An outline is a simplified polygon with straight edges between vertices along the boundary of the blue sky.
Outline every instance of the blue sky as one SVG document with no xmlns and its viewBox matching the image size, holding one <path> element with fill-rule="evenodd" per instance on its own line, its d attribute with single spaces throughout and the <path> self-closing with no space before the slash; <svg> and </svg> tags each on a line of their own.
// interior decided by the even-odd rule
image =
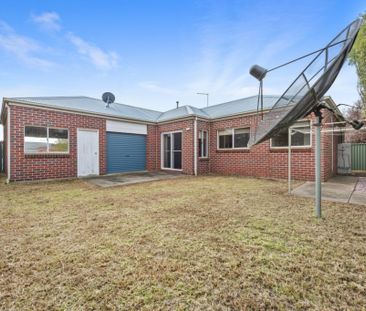
<svg viewBox="0 0 366 311">
<path fill-rule="evenodd" d="M 85 95 L 99 98 L 104 91 L 113 91 L 118 102 L 159 110 L 174 109 L 176 99 L 185 104 L 201 107 L 205 105 L 205 98 L 195 94 L 199 92 L 210 92 L 210 103 L 214 104 L 256 94 L 258 84 L 248 73 L 250 66 L 256 63 L 269 68 L 323 46 L 339 31 L 366 9 L 365 1 L 324 0 L 290 1 L 219 1 L 181 1 L 175 0 L 157 1 L 91 1 L 73 0 L 25 1 L 1 0 L 0 18 L 0 97 L 25 96 Z M 345 66 L 329 93 L 337 102 L 350 104 L 358 98 L 356 87 L 357 78 L 353 67 Z M 265 94 L 280 94 L 300 68 L 295 67 L 267 76 L 265 83 Z"/>
</svg>

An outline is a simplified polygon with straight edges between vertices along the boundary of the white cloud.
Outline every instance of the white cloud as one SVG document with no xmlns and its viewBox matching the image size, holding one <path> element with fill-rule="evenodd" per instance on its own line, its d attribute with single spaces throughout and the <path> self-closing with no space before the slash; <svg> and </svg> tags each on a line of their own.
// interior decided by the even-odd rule
<svg viewBox="0 0 366 311">
<path fill-rule="evenodd" d="M 100 48 L 88 42 L 70 32 L 67 36 L 68 40 L 78 49 L 78 53 L 86 57 L 93 65 L 99 69 L 104 70 L 109 70 L 117 67 L 118 63 L 118 54 L 114 52 L 110 51 L 104 51 Z"/>
<path fill-rule="evenodd" d="M 60 24 L 61 20 L 58 14 L 54 12 L 45 12 L 39 15 L 32 14 L 31 17 L 32 21 L 37 24 L 43 29 L 47 31 L 58 31 L 62 28 Z"/>
<path fill-rule="evenodd" d="M 41 68 L 43 69 L 51 67 L 53 63 L 45 59 L 35 56 L 35 54 L 42 51 L 41 46 L 34 40 L 28 37 L 17 34 L 11 27 L 4 22 L 0 21 L 0 48 L 16 56 L 22 62 L 33 67 Z"/>
<path fill-rule="evenodd" d="M 172 95 L 178 93 L 175 90 L 160 86 L 158 83 L 151 81 L 144 81 L 139 83 L 139 86 L 144 89 L 150 91 L 157 93 L 169 95 Z"/>
</svg>

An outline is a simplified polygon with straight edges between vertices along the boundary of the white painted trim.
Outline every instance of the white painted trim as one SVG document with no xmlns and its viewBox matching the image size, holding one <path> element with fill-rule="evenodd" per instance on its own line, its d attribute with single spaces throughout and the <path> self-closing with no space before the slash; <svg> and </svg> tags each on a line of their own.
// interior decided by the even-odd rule
<svg viewBox="0 0 366 311">
<path fill-rule="evenodd" d="M 200 133 L 206 133 L 207 137 L 205 138 L 207 138 L 206 145 L 206 156 L 201 157 L 201 156 L 198 155 L 198 158 L 201 159 L 208 159 L 209 157 L 209 131 L 204 129 L 201 129 L 198 134 L 199 137 Z M 202 150 L 202 145 L 201 148 Z"/>
<path fill-rule="evenodd" d="M 216 149 L 219 150 L 225 150 L 223 151 L 232 150 L 250 150 L 250 148 L 248 147 L 235 147 L 234 140 L 235 142 L 234 133 L 235 135 L 235 130 L 246 129 L 250 130 L 249 131 L 249 136 L 251 133 L 251 128 L 247 126 L 247 127 L 229 128 L 232 132 L 232 148 L 220 148 L 219 145 L 219 131 L 222 131 L 226 129 L 216 130 L 217 144 Z"/>
<path fill-rule="evenodd" d="M 198 170 L 198 161 L 197 146 L 197 142 L 198 138 L 197 133 L 197 116 L 194 120 L 194 175 L 197 176 Z"/>
<path fill-rule="evenodd" d="M 77 128 L 77 135 L 76 154 L 77 172 L 77 177 L 86 177 L 84 176 L 80 176 L 79 174 L 78 155 L 78 145 L 79 131 L 85 131 L 96 132 L 97 134 L 97 139 L 98 153 L 98 157 L 97 166 L 98 164 L 97 171 L 97 175 L 100 175 L 100 148 L 99 133 L 99 129 L 80 128 Z"/>
<path fill-rule="evenodd" d="M 112 120 L 106 120 L 106 131 L 108 132 L 129 133 L 134 134 L 147 135 L 147 125 L 145 124 L 138 124 L 129 122 L 125 122 Z"/>
<path fill-rule="evenodd" d="M 69 155 L 70 153 L 70 134 L 69 136 L 70 131 L 68 128 L 64 128 L 48 126 L 28 125 L 24 125 L 23 132 L 23 140 L 24 146 L 23 151 L 24 155 L 59 155 L 57 154 L 64 155 Z M 47 151 L 45 152 L 26 152 L 25 149 L 25 128 L 28 127 L 35 127 L 46 128 L 47 130 Z M 49 151 L 49 129 L 56 129 L 67 130 L 68 134 L 68 150 L 64 152 L 60 151 L 55 152 Z"/>
<path fill-rule="evenodd" d="M 172 171 L 183 171 L 183 169 L 179 169 L 169 168 L 161 168 L 161 170 Z"/>
<path fill-rule="evenodd" d="M 10 157 L 11 151 L 11 139 L 10 135 L 11 131 L 10 132 L 11 126 L 11 115 L 10 108 L 7 104 L 7 176 L 7 183 L 9 183 L 11 178 L 11 165 L 10 160 L 11 162 L 11 155 Z"/>
<path fill-rule="evenodd" d="M 160 154 L 161 166 L 161 170 L 166 170 L 179 171 L 183 171 L 183 151 L 184 139 L 183 130 L 175 130 L 177 131 L 174 131 L 162 132 L 160 136 L 161 147 L 160 145 L 161 150 Z M 164 167 L 164 142 L 163 138 L 164 134 L 173 134 L 176 133 L 182 133 L 181 144 L 181 148 L 182 148 L 181 152 L 182 156 L 182 167 L 181 169 L 167 168 Z M 172 155 L 173 153 L 171 151 L 171 162 L 172 160 Z"/>
</svg>

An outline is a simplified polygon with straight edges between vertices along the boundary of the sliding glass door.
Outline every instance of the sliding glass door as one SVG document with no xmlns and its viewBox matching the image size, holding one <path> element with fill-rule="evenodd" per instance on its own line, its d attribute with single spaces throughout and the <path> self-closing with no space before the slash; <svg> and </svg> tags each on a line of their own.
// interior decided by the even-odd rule
<svg viewBox="0 0 366 311">
<path fill-rule="evenodd" d="M 178 170 L 182 169 L 182 132 L 174 132 L 172 133 L 164 133 L 162 139 L 162 168 L 167 169 L 174 169 Z"/>
</svg>

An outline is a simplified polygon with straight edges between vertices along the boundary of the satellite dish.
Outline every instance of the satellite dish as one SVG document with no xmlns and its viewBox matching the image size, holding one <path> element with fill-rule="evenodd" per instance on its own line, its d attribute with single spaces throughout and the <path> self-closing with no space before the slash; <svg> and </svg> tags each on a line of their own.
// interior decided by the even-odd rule
<svg viewBox="0 0 366 311">
<path fill-rule="evenodd" d="M 253 66 L 250 70 L 250 74 L 254 76 L 260 82 L 257 109 L 259 113 L 259 104 L 261 103 L 262 116 L 252 134 L 248 145 L 251 146 L 262 142 L 274 136 L 282 129 L 290 127 L 297 120 L 306 116 L 313 112 L 317 118 L 315 124 L 314 122 L 316 143 L 315 154 L 315 202 L 316 216 L 321 219 L 321 133 L 322 109 L 332 109 L 319 101 L 328 90 L 334 82 L 346 59 L 355 41 L 363 20 L 360 18 L 355 20 L 343 30 L 323 48 L 314 52 L 308 54 L 284 64 L 268 70 L 257 65 Z M 277 101 L 269 112 L 263 115 L 263 78 L 271 71 L 312 55 L 315 55 L 306 67 L 290 85 Z M 360 129 L 364 123 L 357 121 L 352 121 L 351 124 L 355 129 Z M 289 138 L 289 164 L 290 160 L 291 143 Z M 289 181 L 292 176 L 289 172 Z"/>
<path fill-rule="evenodd" d="M 102 99 L 107 105 L 108 108 L 110 104 L 114 103 L 115 99 L 115 97 L 113 93 L 109 92 L 104 92 L 102 96 Z"/>
<path fill-rule="evenodd" d="M 362 23 L 362 19 L 360 18 L 355 20 L 343 30 L 323 48 L 280 66 L 267 70 L 257 65 L 251 68 L 250 73 L 259 80 L 262 87 L 262 79 L 271 71 L 311 55 L 316 54 L 306 67 L 290 85 L 277 101 L 269 112 L 263 115 L 252 134 L 249 142 L 249 146 L 258 144 L 274 136 L 282 129 L 290 126 L 299 119 L 304 117 L 312 112 L 319 105 L 319 101 L 332 85 L 344 63 L 354 43 Z M 261 87 L 260 88 L 260 96 L 262 96 Z"/>
</svg>

